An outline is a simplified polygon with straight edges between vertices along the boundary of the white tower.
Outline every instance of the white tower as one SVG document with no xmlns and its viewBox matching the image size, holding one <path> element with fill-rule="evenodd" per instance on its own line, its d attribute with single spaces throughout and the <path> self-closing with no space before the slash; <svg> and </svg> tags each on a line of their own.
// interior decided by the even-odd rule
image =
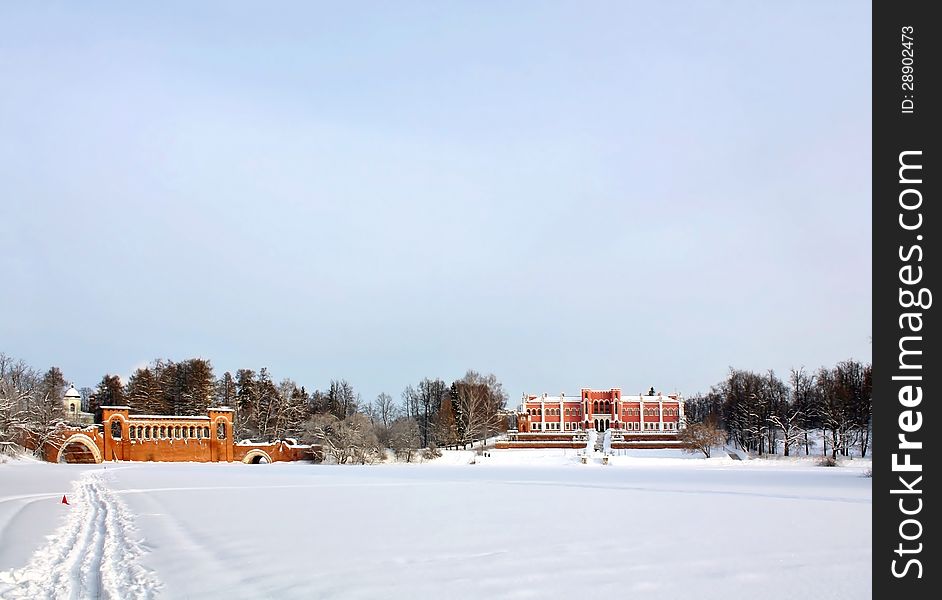
<svg viewBox="0 0 942 600">
<path fill-rule="evenodd" d="M 63 408 L 67 419 L 75 419 L 81 411 L 81 394 L 70 384 L 69 388 L 66 392 L 63 399 Z"/>
</svg>

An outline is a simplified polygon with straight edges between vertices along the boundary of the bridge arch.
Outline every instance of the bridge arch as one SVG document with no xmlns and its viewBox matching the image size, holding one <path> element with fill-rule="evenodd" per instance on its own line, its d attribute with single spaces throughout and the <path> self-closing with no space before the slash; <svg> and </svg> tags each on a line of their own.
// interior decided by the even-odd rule
<svg viewBox="0 0 942 600">
<path fill-rule="evenodd" d="M 101 463 L 102 459 L 101 453 L 98 447 L 90 437 L 84 434 L 73 434 L 63 443 L 58 452 L 57 457 L 57 462 L 61 463 L 68 462 L 69 452 L 67 451 L 70 445 L 76 444 L 82 446 L 91 453 L 93 459 L 96 464 Z"/>
<path fill-rule="evenodd" d="M 248 452 L 242 460 L 243 463 L 248 464 L 269 464 L 273 462 L 270 456 L 265 451 L 258 449 L 253 449 Z"/>
</svg>

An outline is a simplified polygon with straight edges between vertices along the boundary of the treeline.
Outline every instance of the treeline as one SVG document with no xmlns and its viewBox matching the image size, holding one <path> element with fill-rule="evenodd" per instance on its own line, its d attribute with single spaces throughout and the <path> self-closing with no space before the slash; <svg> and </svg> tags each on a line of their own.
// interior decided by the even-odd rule
<svg viewBox="0 0 942 600">
<path fill-rule="evenodd" d="M 56 427 L 64 418 L 62 401 L 66 390 L 66 382 L 60 370 L 54 366 L 43 372 L 37 371 L 24 362 L 0 353 L 0 442 L 8 443 L 23 444 L 29 441 L 37 447 L 45 443 Z"/>
<path fill-rule="evenodd" d="M 95 388 L 81 388 L 82 410 L 94 414 L 96 423 L 101 423 L 101 406 L 128 406 L 133 415 L 200 415 L 213 405 L 233 408 L 236 440 L 271 441 L 290 438 L 323 445 L 325 453 L 339 463 L 366 462 L 383 457 L 390 448 L 400 460 L 411 461 L 420 449 L 434 456 L 438 447 L 462 447 L 507 430 L 509 414 L 504 411 L 507 396 L 496 376 L 470 371 L 450 384 L 439 378 L 426 378 L 403 389 L 398 402 L 385 392 L 370 401 L 364 401 L 347 380 L 331 380 L 326 388 L 309 391 L 288 377 L 276 383 L 267 369 L 242 369 L 216 377 L 210 360 L 195 358 L 177 362 L 160 358 L 134 371 L 125 382 L 114 374 L 105 374 Z M 23 443 L 27 436 L 35 442 L 45 442 L 65 419 L 62 402 L 67 385 L 61 371 L 54 366 L 42 374 L 23 362 L 0 353 L 0 442 Z"/>
<path fill-rule="evenodd" d="M 366 402 L 347 380 L 332 380 L 326 388 L 310 391 L 290 378 L 275 382 L 267 369 L 242 369 L 215 377 L 211 361 L 196 358 L 178 362 L 159 359 L 131 374 L 125 386 L 116 375 L 105 375 L 89 396 L 88 412 L 94 412 L 100 423 L 100 406 L 127 405 L 133 414 L 188 415 L 203 414 L 211 405 L 234 408 L 235 438 L 263 441 L 291 438 L 323 444 L 326 453 L 339 462 L 364 462 L 391 448 L 402 460 L 412 460 L 417 449 L 466 445 L 507 429 L 505 410 L 507 396 L 496 376 L 469 371 L 460 379 L 447 383 L 439 378 L 426 378 L 402 391 L 399 402 L 385 392 Z"/>
<path fill-rule="evenodd" d="M 709 423 L 725 430 L 728 441 L 749 452 L 760 454 L 781 452 L 786 456 L 799 452 L 809 453 L 814 442 L 810 434 L 815 431 L 823 431 L 824 454 L 830 454 L 832 458 L 849 455 L 852 448 L 857 448 L 861 456 L 866 456 L 871 444 L 872 390 L 872 365 L 853 360 L 846 360 L 831 368 L 822 367 L 812 372 L 803 368 L 791 370 L 786 380 L 780 379 L 773 371 L 759 373 L 731 368 L 725 380 L 713 386 L 709 393 L 688 398 L 685 402 L 685 412 L 688 423 Z"/>
</svg>

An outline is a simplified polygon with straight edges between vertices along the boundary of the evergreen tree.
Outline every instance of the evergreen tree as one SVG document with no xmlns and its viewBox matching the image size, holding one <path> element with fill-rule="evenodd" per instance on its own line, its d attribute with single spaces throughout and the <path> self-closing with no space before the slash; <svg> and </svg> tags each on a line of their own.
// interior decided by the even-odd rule
<svg viewBox="0 0 942 600">
<path fill-rule="evenodd" d="M 191 416 L 205 414 L 213 399 L 215 392 L 215 380 L 211 363 L 207 359 L 191 358 L 178 364 L 177 370 L 178 386 L 180 391 L 181 403 L 179 414 Z"/>
<path fill-rule="evenodd" d="M 236 373 L 236 400 L 235 429 L 237 438 L 244 439 L 255 437 L 258 433 L 257 424 L 253 417 L 257 400 L 257 389 L 255 371 L 248 369 L 239 369 Z"/>
<path fill-rule="evenodd" d="M 300 387 L 295 386 L 287 405 L 286 410 L 286 427 L 282 436 L 300 439 L 304 432 L 305 424 L 310 416 L 310 399 L 304 387 Z"/>
<path fill-rule="evenodd" d="M 90 412 L 94 412 L 96 423 L 102 423 L 102 414 L 101 407 L 106 406 L 122 406 L 126 405 L 126 398 L 124 392 L 124 387 L 121 382 L 120 377 L 116 375 L 105 375 L 99 383 L 95 391 L 90 400 L 91 408 Z"/>
<path fill-rule="evenodd" d="M 145 366 L 134 371 L 129 378 L 126 390 L 126 395 L 129 406 L 133 411 L 143 414 L 165 414 L 162 394 L 158 379 L 153 369 Z"/>
<path fill-rule="evenodd" d="M 227 371 L 216 381 L 215 395 L 214 402 L 216 406 L 222 406 L 234 408 L 236 406 L 237 390 L 236 382 L 231 373 Z"/>
</svg>

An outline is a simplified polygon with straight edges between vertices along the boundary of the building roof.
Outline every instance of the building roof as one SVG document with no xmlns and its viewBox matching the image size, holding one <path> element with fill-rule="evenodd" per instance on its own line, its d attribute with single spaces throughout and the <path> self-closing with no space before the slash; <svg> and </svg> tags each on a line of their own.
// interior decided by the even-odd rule
<svg viewBox="0 0 942 600">
<path fill-rule="evenodd" d="M 164 420 L 187 421 L 205 420 L 207 421 L 211 418 L 208 416 L 185 416 L 163 415 L 139 415 L 133 414 L 128 416 L 130 420 Z"/>
<path fill-rule="evenodd" d="M 81 395 L 74 387 L 74 385 L 70 385 L 69 389 L 65 392 L 65 398 L 71 398 L 80 399 Z"/>
<path fill-rule="evenodd" d="M 658 402 L 680 402 L 678 395 L 672 394 L 659 394 L 654 396 L 644 395 L 621 395 L 622 402 L 639 402 L 643 401 L 647 403 Z M 564 403 L 580 403 L 584 400 L 578 395 L 570 396 L 536 396 L 528 395 L 523 403 L 532 404 L 537 404 L 543 402 L 549 404 L 554 403 L 558 404 L 561 400 Z"/>
</svg>

